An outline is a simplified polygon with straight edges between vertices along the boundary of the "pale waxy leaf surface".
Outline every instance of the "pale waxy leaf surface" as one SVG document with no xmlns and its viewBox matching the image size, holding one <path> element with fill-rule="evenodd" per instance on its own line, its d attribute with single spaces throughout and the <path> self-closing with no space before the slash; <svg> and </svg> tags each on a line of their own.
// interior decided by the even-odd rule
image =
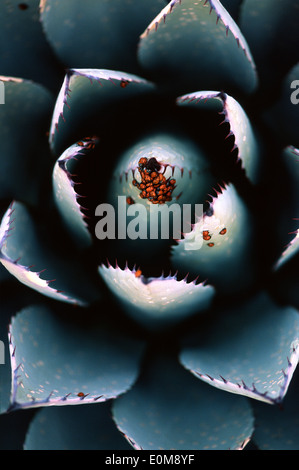
<svg viewBox="0 0 299 470">
<path fill-rule="evenodd" d="M 235 397 L 212 388 L 196 379 L 179 365 L 174 359 L 162 355 L 152 360 L 131 391 L 115 400 L 113 404 L 113 417 L 119 429 L 135 449 L 150 450 L 215 450 L 242 449 L 251 437 L 253 430 L 253 416 L 248 402 L 242 397 Z"/>
<path fill-rule="evenodd" d="M 150 329 L 173 324 L 185 319 L 194 314 L 204 312 L 210 307 L 216 291 L 213 287 L 203 284 L 196 284 L 196 282 L 187 282 L 187 280 L 177 280 L 176 276 L 172 276 L 155 278 L 146 278 L 135 269 L 132 271 L 128 268 L 122 269 L 118 267 L 106 266 L 103 265 L 99 267 L 99 273 L 111 291 L 118 299 L 128 314 L 138 322 L 146 326 Z"/>
<path fill-rule="evenodd" d="M 225 311 L 220 311 L 217 320 L 217 329 L 215 325 L 207 331 L 192 335 L 183 342 L 180 357 L 181 363 L 197 377 L 215 387 L 236 394 L 243 395 L 272 404 L 281 402 L 286 393 L 293 374 L 298 362 L 299 328 L 299 322 L 298 311 L 292 307 L 279 307 L 266 293 L 262 293 L 251 300 Z"/>
<path fill-rule="evenodd" d="M 10 349 L 13 379 L 12 384 L 11 405 L 12 409 L 57 405 L 69 405 L 91 403 L 95 403 L 113 398 L 126 391 L 130 388 L 136 379 L 144 346 L 142 342 L 133 338 L 127 337 L 118 332 L 107 327 L 96 328 L 88 325 L 79 327 L 67 321 L 63 321 L 50 309 L 43 305 L 32 305 L 19 312 L 12 320 L 9 331 L 10 339 Z"/>
<path fill-rule="evenodd" d="M 100 294 L 96 280 L 87 273 L 86 269 L 79 259 L 72 256 L 71 250 L 62 256 L 54 242 L 50 245 L 49 238 L 52 228 L 50 224 L 43 226 L 39 223 L 30 210 L 22 202 L 13 202 L 4 215 L 0 227 L 0 263 L 20 282 L 45 296 L 65 302 L 85 306 L 99 298 Z"/>
<path fill-rule="evenodd" d="M 236 191 L 234 185 L 230 184 L 221 189 L 213 199 L 211 205 L 211 212 L 205 212 L 194 225 L 191 232 L 185 234 L 183 238 L 177 241 L 177 245 L 172 248 L 171 260 L 174 268 L 179 270 L 182 274 L 186 272 L 193 276 L 198 276 L 205 279 L 219 291 L 227 293 L 246 288 L 252 281 L 254 266 L 251 254 L 251 239 L 252 235 L 251 224 L 251 215 L 245 204 Z"/>
<path fill-rule="evenodd" d="M 218 0 L 172 0 L 149 25 L 141 36 L 138 51 L 139 62 L 153 79 L 160 82 L 162 76 L 162 85 L 172 86 L 176 89 L 179 82 L 181 93 L 183 88 L 188 91 L 209 88 L 240 89 L 248 93 L 252 92 L 257 84 L 257 79 L 254 62 L 245 39 L 234 21 Z M 172 77 L 176 77 L 175 82 Z"/>
</svg>

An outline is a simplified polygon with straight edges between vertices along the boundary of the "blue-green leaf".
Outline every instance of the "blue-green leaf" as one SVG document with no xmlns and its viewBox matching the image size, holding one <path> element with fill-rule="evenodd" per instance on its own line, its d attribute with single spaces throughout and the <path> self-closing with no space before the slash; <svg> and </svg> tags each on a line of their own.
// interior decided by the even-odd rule
<svg viewBox="0 0 299 470">
<path fill-rule="evenodd" d="M 95 403 L 113 398 L 126 391 L 130 388 L 136 379 L 143 350 L 143 343 L 104 326 L 100 327 L 90 326 L 84 324 L 84 328 L 62 320 L 56 313 L 43 305 L 34 305 L 24 309 L 14 317 L 10 326 L 10 348 L 13 379 L 12 383 L 11 404 L 11 409 L 56 405 L 65 405 Z"/>
<path fill-rule="evenodd" d="M 54 100 L 50 92 L 41 85 L 23 79 L 0 76 L 0 84 L 4 83 L 5 104 L 0 104 L 0 139 L 1 143 L 0 164 L 0 198 L 11 199 L 15 198 L 26 202 L 35 203 L 42 197 L 44 179 L 50 164 L 50 154 L 47 139 L 47 133 L 53 107 Z"/>
<path fill-rule="evenodd" d="M 234 136 L 234 144 L 232 150 L 237 149 L 238 153 L 237 157 L 241 162 L 242 167 L 245 171 L 248 178 L 254 183 L 258 182 L 259 170 L 261 165 L 260 158 L 260 153 L 257 139 L 249 119 L 241 105 L 232 97 L 222 92 L 210 91 L 200 91 L 181 96 L 177 100 L 178 104 L 190 106 L 214 108 L 219 112 L 223 114 L 224 119 L 221 123 L 225 122 L 229 124 L 229 131 L 228 136 Z"/>
<path fill-rule="evenodd" d="M 107 267 L 103 265 L 99 267 L 99 273 L 111 291 L 118 299 L 125 309 L 128 315 L 132 317 L 138 322 L 152 329 L 163 326 L 174 324 L 187 318 L 192 315 L 206 311 L 212 303 L 215 293 L 214 288 L 203 283 L 189 282 L 185 279 L 178 281 L 176 276 L 172 276 L 155 278 L 147 278 L 142 275 L 139 270 L 131 270 L 127 267 L 123 270 L 118 267 L 114 268 L 111 266 Z"/>
<path fill-rule="evenodd" d="M 296 374 L 291 384 L 287 395 L 281 407 L 269 407 L 255 401 L 252 405 L 256 421 L 256 428 L 253 436 L 253 440 L 260 450 L 297 450 L 299 445 L 299 438 L 298 433 L 299 421 L 298 380 L 299 376 Z"/>
<path fill-rule="evenodd" d="M 11 319 L 16 313 L 19 310 L 37 301 L 38 294 L 32 290 L 27 289 L 21 284 L 16 282 L 3 266 L 3 268 L 11 280 L 1 284 L 1 303 L 0 326 L 0 401 L 0 413 L 5 413 L 10 405 L 11 385 L 11 378 L 10 349 L 8 332 Z M 18 424 L 18 419 L 11 421 L 22 429 L 22 418 L 21 416 Z M 0 449 L 3 444 L 2 434 L 4 434 L 1 420 L 0 425 L 1 430 Z M 10 420 L 9 419 L 3 423 L 7 422 L 7 432 L 13 432 L 10 428 Z M 4 343 L 4 357 L 2 357 L 2 346 Z M 15 445 L 16 440 L 15 443 L 9 443 Z"/>
<path fill-rule="evenodd" d="M 100 132 L 103 125 L 107 118 L 107 114 L 112 107 L 117 103 L 119 105 L 128 99 L 146 94 L 153 91 L 153 84 L 137 76 L 120 71 L 101 69 L 76 69 L 68 70 L 57 98 L 50 129 L 50 135 L 49 139 L 53 151 L 57 154 L 61 153 L 75 141 L 79 140 L 83 137 L 82 132 L 86 135 L 94 134 L 101 137 Z"/>
<path fill-rule="evenodd" d="M 168 87 L 173 87 L 181 92 L 202 89 L 222 89 L 231 90 L 236 89 L 251 93 L 257 85 L 255 66 L 247 44 L 239 28 L 222 5 L 218 0 L 172 0 L 150 24 L 141 37 L 138 52 L 139 61 L 143 68 L 157 81 Z"/>
<path fill-rule="evenodd" d="M 230 392 L 243 395 L 269 403 L 277 403 L 283 400 L 298 362 L 299 328 L 299 320 L 298 311 L 293 308 L 277 306 L 267 294 L 262 293 L 249 301 L 224 311 L 220 311 L 216 322 L 208 330 L 185 339 L 180 354 L 181 363 L 197 377 L 215 387 Z"/>
<path fill-rule="evenodd" d="M 100 403 L 96 406 L 54 407 L 40 409 L 31 422 L 24 445 L 24 450 L 112 450 L 116 451 L 127 450 L 131 450 L 131 447 L 125 439 L 117 429 L 111 418 L 110 403 Z"/>
<path fill-rule="evenodd" d="M 240 449 L 244 447 L 250 438 L 253 431 L 253 416 L 249 405 L 243 397 L 234 397 L 229 394 L 222 393 L 198 381 L 179 366 L 173 359 L 161 355 L 150 363 L 132 390 L 123 396 L 116 399 L 113 404 L 113 417 L 118 427 L 134 448 L 146 450 L 217 450 Z"/>
<path fill-rule="evenodd" d="M 56 91 L 57 86 L 57 82 L 63 75 L 63 69 L 61 65 L 54 55 L 45 37 L 39 18 L 39 10 L 40 0 L 27 0 L 25 3 L 18 0 L 10 0 L 0 2 L 0 45 L 1 49 L 0 68 L 2 75 L 14 76 L 32 80 Z"/>
<path fill-rule="evenodd" d="M 57 160 L 53 170 L 53 185 L 54 199 L 60 214 L 71 236 L 80 247 L 90 246 L 92 239 L 86 220 L 87 215 L 84 213 L 84 209 L 80 203 L 80 199 L 85 196 L 78 193 L 75 182 L 72 177 L 76 170 L 76 161 L 84 157 L 85 153 L 94 148 L 96 142 L 95 138 L 89 138 L 80 141 L 74 144 L 66 150 L 63 153 Z"/>
<path fill-rule="evenodd" d="M 75 0 L 64 2 L 57 0 L 43 0 L 42 5 L 41 20 L 48 40 L 62 63 L 69 67 L 90 67 L 115 68 L 135 72 L 138 67 L 136 53 L 139 36 L 147 25 L 165 4 L 165 0 L 139 0 L 135 2 L 128 0 L 103 0 L 95 2 L 94 0 L 85 0 L 84 6 L 80 0 Z"/>
<path fill-rule="evenodd" d="M 51 224 L 45 227 L 38 223 L 27 207 L 19 202 L 14 202 L 7 210 L 2 220 L 0 228 L 0 262 L 9 272 L 23 284 L 44 295 L 65 302 L 85 306 L 89 303 L 99 298 L 99 294 L 97 283 L 88 273 L 87 268 L 79 257 L 74 257 L 72 252 L 64 252 L 63 256 L 56 250 L 60 240 L 54 240 L 52 245 L 47 242 L 52 229 Z"/>
<path fill-rule="evenodd" d="M 242 4 L 239 24 L 241 29 L 247 40 L 250 48 L 255 59 L 259 74 L 260 80 L 266 91 L 271 89 L 273 85 L 276 85 L 281 76 L 291 67 L 298 58 L 297 50 L 299 46 L 297 30 L 298 28 L 299 15 L 298 4 L 296 0 L 273 1 L 271 0 L 245 0 Z"/>
<path fill-rule="evenodd" d="M 194 225 L 191 232 L 184 234 L 184 238 L 178 241 L 177 245 L 172 248 L 172 265 L 183 273 L 187 272 L 194 276 L 199 276 L 215 286 L 217 291 L 227 293 L 239 291 L 248 287 L 253 280 L 254 270 L 254 261 L 252 257 L 252 231 L 251 216 L 247 208 L 235 189 L 234 185 L 230 184 L 219 190 L 213 199 L 210 208 Z"/>
</svg>

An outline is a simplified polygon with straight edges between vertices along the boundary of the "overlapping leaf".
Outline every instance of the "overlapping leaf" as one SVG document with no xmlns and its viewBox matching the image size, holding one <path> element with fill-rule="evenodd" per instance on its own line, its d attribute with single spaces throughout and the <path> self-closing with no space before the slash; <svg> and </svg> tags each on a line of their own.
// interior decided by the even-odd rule
<svg viewBox="0 0 299 470">
<path fill-rule="evenodd" d="M 84 154 L 94 148 L 96 142 L 96 138 L 88 138 L 74 144 L 66 150 L 63 153 L 57 160 L 53 170 L 53 185 L 54 199 L 59 212 L 69 232 L 71 238 L 75 240 L 79 248 L 90 246 L 92 242 L 92 237 L 85 219 L 89 216 L 84 213 L 84 209 L 80 203 L 80 199 L 85 195 L 80 195 L 76 189 L 76 185 L 73 179 L 77 160 L 84 157 Z"/>
<path fill-rule="evenodd" d="M 208 109 L 215 109 L 224 116 L 222 123 L 228 123 L 230 129 L 227 136 L 234 136 L 234 143 L 231 150 L 237 149 L 238 153 L 237 157 L 246 173 L 246 175 L 253 183 L 257 183 L 259 179 L 259 175 L 261 167 L 261 160 L 258 142 L 252 125 L 242 106 L 232 97 L 222 92 L 210 91 L 199 91 L 178 97 L 177 101 L 179 105 L 200 107 L 205 107 Z"/>
<path fill-rule="evenodd" d="M 186 279 L 180 280 L 173 276 L 154 278 L 146 278 L 137 269 L 132 271 L 127 267 L 123 270 L 118 267 L 114 268 L 111 266 L 107 267 L 103 265 L 99 269 L 100 275 L 114 295 L 118 298 L 128 314 L 138 322 L 145 325 L 151 329 L 164 327 L 168 325 L 174 324 L 195 314 L 205 312 L 212 303 L 215 293 L 215 289 L 202 283 L 197 285 L 195 281 L 188 283 Z"/>
<path fill-rule="evenodd" d="M 53 95 L 42 85 L 24 79 L 0 76 L 0 81 L 3 85 L 4 103 L 0 105 L 0 138 L 1 142 L 0 165 L 0 199 L 10 199 L 14 198 L 36 204 L 43 193 L 43 182 L 49 168 L 50 159 L 47 138 L 47 133 L 54 101 Z"/>
<path fill-rule="evenodd" d="M 142 35 L 139 45 L 138 56 L 141 64 L 157 82 L 182 91 L 182 85 L 187 92 L 202 89 L 219 88 L 228 90 L 237 88 L 247 92 L 252 92 L 257 84 L 257 80 L 254 63 L 246 41 L 238 27 L 223 6 L 218 0 L 172 0 L 150 24 Z M 173 77 L 177 78 L 173 82 Z"/>
<path fill-rule="evenodd" d="M 52 119 L 50 131 L 50 143 L 52 148 L 55 153 L 61 153 L 70 145 L 74 142 L 83 138 L 82 132 L 85 131 L 85 135 L 98 135 L 101 139 L 101 130 L 115 104 L 119 105 L 130 98 L 141 96 L 150 93 L 153 89 L 153 85 L 146 80 L 131 74 L 119 71 L 103 69 L 70 69 L 65 76 L 62 86 L 57 99 Z"/>
<path fill-rule="evenodd" d="M 266 0 L 262 2 L 258 0 L 246 0 L 242 3 L 239 23 L 241 29 L 247 40 L 256 62 L 263 89 L 267 92 L 267 90 L 277 92 L 277 86 L 282 77 L 298 58 L 294 52 L 298 49 L 298 42 L 297 27 L 299 18 L 298 5 L 296 1 L 292 0 L 287 0 L 283 2 L 274 2 L 270 0 Z"/>
<path fill-rule="evenodd" d="M 131 2 L 130 0 L 102 0 L 96 3 L 92 0 L 85 0 L 84 5 L 78 0 L 73 0 L 69 2 L 62 2 L 55 0 L 43 0 L 41 7 L 41 20 L 47 38 L 56 54 L 65 66 L 72 67 L 115 68 L 135 73 L 138 67 L 136 52 L 139 36 L 147 25 L 165 4 L 165 0 L 160 0 Z"/>
<path fill-rule="evenodd" d="M 215 387 L 230 392 L 247 396 L 270 403 L 277 403 L 282 401 L 286 393 L 293 374 L 298 362 L 299 328 L 299 319 L 297 310 L 291 307 L 281 307 L 275 304 L 267 294 L 262 293 L 248 302 L 233 308 L 229 311 L 221 311 L 217 323 L 217 327 L 190 337 L 182 347 L 180 358 L 182 364 L 196 376 Z"/>
<path fill-rule="evenodd" d="M 90 403 L 95 403 L 115 397 L 129 389 L 136 379 L 143 350 L 143 343 L 104 327 L 96 328 L 87 325 L 84 330 L 70 323 L 61 321 L 52 310 L 43 305 L 34 305 L 24 309 L 14 317 L 10 326 L 10 350 L 12 371 L 11 409 L 56 405 L 64 405 Z"/>
<path fill-rule="evenodd" d="M 85 407 L 81 406 L 71 407 L 54 407 L 41 409 L 31 422 L 26 438 L 24 446 L 24 450 L 100 450 L 127 451 L 132 449 L 126 440 L 118 431 L 111 418 L 110 406 L 109 402 L 100 404 L 95 407 Z"/>
<path fill-rule="evenodd" d="M 119 429 L 125 436 L 133 447 L 140 450 L 216 450 L 243 449 L 250 438 L 253 431 L 253 417 L 249 405 L 243 398 L 222 393 L 198 381 L 179 366 L 174 359 L 163 355 L 155 359 L 144 371 L 141 377 L 133 389 L 123 396 L 118 398 L 113 405 L 113 417 Z M 229 433 L 226 431 L 229 425 Z"/>
<path fill-rule="evenodd" d="M 18 0 L 2 1 L 0 7 L 0 45 L 1 49 L 0 70 L 2 75 L 13 76 L 33 80 L 55 91 L 57 90 L 57 83 L 63 75 L 63 67 L 55 56 L 45 37 L 39 18 L 39 10 L 40 0 L 27 0 L 25 3 Z"/>
<path fill-rule="evenodd" d="M 71 251 L 62 255 L 57 250 L 57 239 L 53 245 L 49 244 L 50 224 L 42 227 L 37 223 L 36 219 L 25 205 L 19 202 L 14 202 L 7 210 L 2 220 L 0 231 L 1 236 L 0 245 L 0 260 L 3 266 L 22 283 L 40 293 L 44 295 L 64 302 L 77 304 L 83 306 L 99 298 L 99 293 L 97 283 L 92 275 L 88 274 L 87 267 L 78 259 L 73 258 Z M 81 277 L 84 270 L 85 276 Z"/>
<path fill-rule="evenodd" d="M 298 450 L 298 433 L 297 431 L 299 423 L 298 402 L 298 376 L 297 372 L 293 379 L 288 392 L 281 407 L 266 407 L 261 403 L 254 401 L 253 406 L 254 414 L 256 419 L 257 425 L 253 436 L 253 440 L 260 450 L 279 450 L 283 451 L 288 450 Z"/>
<path fill-rule="evenodd" d="M 250 254 L 252 237 L 251 222 L 251 215 L 233 185 L 231 183 L 219 191 L 212 201 L 210 210 L 206 211 L 203 215 L 194 225 L 191 232 L 184 234 L 184 238 L 178 240 L 178 244 L 172 248 L 172 265 L 181 272 L 188 272 L 192 275 L 207 279 L 209 283 L 215 286 L 218 292 L 232 292 L 247 288 L 252 281 L 254 272 L 254 264 Z M 242 278 L 239 277 L 242 271 Z"/>
</svg>

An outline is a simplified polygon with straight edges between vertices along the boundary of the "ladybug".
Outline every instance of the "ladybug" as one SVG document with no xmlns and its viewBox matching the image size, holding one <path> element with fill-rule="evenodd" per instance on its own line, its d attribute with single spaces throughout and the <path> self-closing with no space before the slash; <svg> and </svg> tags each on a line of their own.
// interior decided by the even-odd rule
<svg viewBox="0 0 299 470">
<path fill-rule="evenodd" d="M 129 83 L 129 81 L 127 80 L 121 80 L 120 82 L 120 86 L 121 88 L 125 88 Z"/>
<path fill-rule="evenodd" d="M 203 231 L 203 239 L 207 241 L 211 239 L 211 235 L 210 235 L 208 230 L 204 230 L 206 231 Z"/>
<path fill-rule="evenodd" d="M 138 163 L 139 163 L 140 166 L 144 166 L 147 162 L 147 159 L 145 157 L 141 157 L 143 158 L 140 158 Z"/>
<path fill-rule="evenodd" d="M 158 203 L 163 204 L 167 201 L 172 201 L 172 192 L 175 187 L 176 181 L 174 178 L 170 179 L 171 178 L 166 179 L 165 176 L 158 172 L 161 168 L 160 163 L 153 157 L 149 159 L 145 157 L 141 157 L 138 162 L 140 177 L 141 175 L 141 181 L 139 184 L 134 177 L 132 181 L 132 185 L 137 187 L 140 191 L 140 195 L 139 196 L 143 199 L 148 199 L 151 203 L 156 204 Z"/>
<path fill-rule="evenodd" d="M 129 196 L 126 198 L 126 201 L 129 206 L 130 205 L 134 204 L 135 202 L 133 198 Z"/>
</svg>

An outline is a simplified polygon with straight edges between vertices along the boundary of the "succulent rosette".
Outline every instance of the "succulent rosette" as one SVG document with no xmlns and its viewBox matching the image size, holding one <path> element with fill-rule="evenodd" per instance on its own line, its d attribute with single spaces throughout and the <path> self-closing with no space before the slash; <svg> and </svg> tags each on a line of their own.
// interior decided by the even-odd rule
<svg viewBox="0 0 299 470">
<path fill-rule="evenodd" d="M 299 126 L 298 0 L 254 0 L 106 0 L 88 1 L 28 0 L 25 4 L 13 0 L 1 3 L 0 64 L 2 102 L 0 106 L 1 168 L 0 282 L 1 290 L 0 423 L 1 449 L 100 449 L 109 450 L 298 449 L 298 378 L 295 374 L 298 358 L 299 325 L 298 308 Z"/>
</svg>

